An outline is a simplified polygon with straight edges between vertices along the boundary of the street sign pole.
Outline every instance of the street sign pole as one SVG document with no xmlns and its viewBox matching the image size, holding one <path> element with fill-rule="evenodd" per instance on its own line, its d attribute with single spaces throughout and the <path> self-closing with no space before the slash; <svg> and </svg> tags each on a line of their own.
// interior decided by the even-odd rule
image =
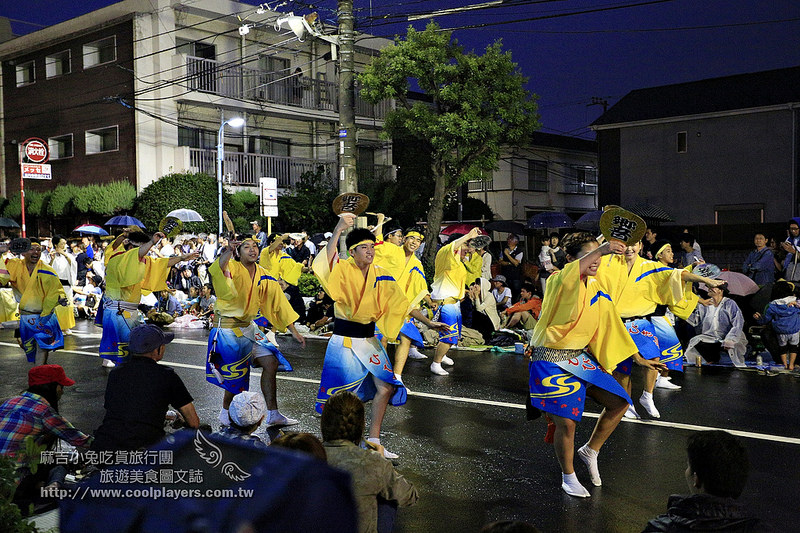
<svg viewBox="0 0 800 533">
<path fill-rule="evenodd" d="M 49 159 L 49 148 L 47 143 L 41 139 L 37 138 L 29 138 L 23 142 L 20 148 L 20 191 L 21 213 L 21 233 L 23 238 L 26 237 L 24 179 L 27 173 L 32 177 L 39 179 L 51 179 L 50 169 L 50 165 L 45 165 Z"/>
<path fill-rule="evenodd" d="M 25 207 L 24 182 L 22 168 L 21 166 L 20 181 L 20 190 L 21 212 L 21 234 L 24 239 L 26 236 L 26 230 Z"/>
</svg>

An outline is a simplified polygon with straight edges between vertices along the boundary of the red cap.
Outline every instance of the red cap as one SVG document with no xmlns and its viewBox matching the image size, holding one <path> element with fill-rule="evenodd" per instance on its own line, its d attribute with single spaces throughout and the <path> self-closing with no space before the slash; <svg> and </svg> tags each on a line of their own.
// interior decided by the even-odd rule
<svg viewBox="0 0 800 533">
<path fill-rule="evenodd" d="M 67 377 L 64 370 L 60 365 L 54 364 L 42 365 L 31 368 L 28 373 L 28 382 L 29 386 L 41 385 L 51 383 L 56 383 L 65 386 L 71 386 L 75 384 L 75 381 Z"/>
</svg>

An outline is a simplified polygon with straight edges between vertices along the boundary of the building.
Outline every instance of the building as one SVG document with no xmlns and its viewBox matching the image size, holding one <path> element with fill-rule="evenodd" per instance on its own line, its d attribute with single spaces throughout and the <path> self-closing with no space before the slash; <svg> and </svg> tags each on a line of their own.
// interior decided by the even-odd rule
<svg viewBox="0 0 800 533">
<path fill-rule="evenodd" d="M 573 137 L 537 132 L 533 132 L 529 146 L 513 149 L 502 156 L 497 168 L 489 179 L 468 182 L 469 195 L 485 202 L 493 210 L 497 220 L 515 221 L 525 224 L 529 218 L 539 213 L 553 211 L 566 213 L 574 220 L 586 213 L 597 209 L 597 142 Z"/>
<path fill-rule="evenodd" d="M 599 205 L 649 203 L 662 207 L 678 222 L 684 225 L 702 226 L 784 222 L 800 213 L 800 185 L 797 180 L 800 156 L 800 66 L 635 90 L 625 96 L 592 124 L 599 142 Z M 720 242 L 727 239 L 718 231 L 707 238 Z"/>
<path fill-rule="evenodd" d="M 166 0 L 127 0 L 0 44 L 2 67 L 2 96 L 0 100 L 0 195 L 8 197 L 19 191 L 20 172 L 18 146 L 29 137 L 43 138 L 50 147 L 53 179 L 49 182 L 26 182 L 26 189 L 47 190 L 66 183 L 79 185 L 124 180 L 140 189 L 170 172 L 199 171 L 215 176 L 217 135 L 222 122 L 233 117 L 243 117 L 247 123 L 241 130 L 225 129 L 223 174 L 232 188 L 256 187 L 259 177 L 277 177 L 280 188 L 292 185 L 303 172 L 322 167 L 333 177 L 337 176 L 338 130 L 338 69 L 329 44 L 312 38 L 300 42 L 289 29 L 275 27 L 281 13 L 234 1 L 205 0 L 177 3 Z M 392 179 L 391 145 L 378 139 L 388 102 L 373 106 L 355 96 L 359 173 L 362 179 Z M 367 63 L 388 40 L 370 37 L 355 46 L 356 69 Z M 249 27 L 247 33 L 238 31 L 245 22 Z"/>
</svg>

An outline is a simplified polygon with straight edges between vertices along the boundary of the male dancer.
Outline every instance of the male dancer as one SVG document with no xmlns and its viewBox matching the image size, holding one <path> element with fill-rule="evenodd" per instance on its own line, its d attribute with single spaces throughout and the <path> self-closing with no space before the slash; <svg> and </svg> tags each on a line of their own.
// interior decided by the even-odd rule
<svg viewBox="0 0 800 533">
<path fill-rule="evenodd" d="M 386 351 L 375 336 L 375 326 L 390 340 L 395 340 L 411 307 L 401 288 L 387 270 L 373 263 L 375 252 L 375 237 L 368 229 L 354 229 L 347 235 L 346 244 L 350 257 L 346 260 L 340 260 L 337 254 L 337 244 L 342 233 L 354 225 L 356 216 L 351 213 L 342 213 L 325 250 L 316 257 L 312 266 L 324 289 L 334 301 L 334 330 L 327 347 L 316 406 L 317 412 L 322 412 L 325 402 L 339 390 L 351 390 L 364 402 L 372 400 L 371 421 L 368 440 L 380 445 L 380 431 L 387 404 L 400 405 L 405 404 L 407 393 L 402 382 L 395 377 Z M 398 457 L 384 448 L 384 457 L 391 458 Z"/>
<path fill-rule="evenodd" d="M 266 421 L 267 427 L 282 426 L 297 424 L 297 420 L 284 416 L 278 409 L 276 389 L 276 374 L 278 370 L 292 371 L 291 366 L 275 345 L 267 341 L 253 322 L 259 312 L 278 330 L 284 331 L 288 328 L 301 347 L 305 348 L 305 340 L 296 330 L 294 324 L 298 316 L 289 303 L 278 283 L 258 264 L 259 256 L 258 242 L 249 238 L 241 242 L 233 241 L 225 248 L 208 270 L 216 293 L 215 318 L 217 325 L 209 334 L 207 369 L 207 381 L 224 389 L 223 406 L 218 418 L 222 425 L 230 425 L 229 408 L 233 397 L 240 392 L 248 390 L 250 366 L 259 366 L 262 370 L 260 385 L 267 404 L 268 413 Z M 235 251 L 239 254 L 239 260 L 231 260 Z"/>
<path fill-rule="evenodd" d="M 435 263 L 435 273 L 431 297 L 433 301 L 439 303 L 440 321 L 446 324 L 449 328 L 447 332 L 440 332 L 440 336 L 433 362 L 430 367 L 431 372 L 438 375 L 449 375 L 447 371 L 442 368 L 442 364 L 453 365 L 454 361 L 446 355 L 452 345 L 457 345 L 461 332 L 461 321 L 460 300 L 464 297 L 467 272 L 463 260 L 466 250 L 466 243 L 471 239 L 481 234 L 478 228 L 473 228 L 468 234 L 453 240 L 437 252 Z"/>
<path fill-rule="evenodd" d="M 50 351 L 64 347 L 63 335 L 54 310 L 57 305 L 66 305 L 67 301 L 65 293 L 57 274 L 51 267 L 40 260 L 42 248 L 37 239 L 16 239 L 10 248 L 21 250 L 21 259 L 13 258 L 7 259 L 4 267 L 0 269 L 0 284 L 5 284 L 10 281 L 15 291 L 21 293 L 19 304 L 21 344 L 28 360 L 36 366 L 46 364 Z M 0 253 L 5 253 L 9 248 L 4 243 L 0 248 Z"/>
<path fill-rule="evenodd" d="M 127 229 L 108 248 L 112 249 L 106 268 L 106 292 L 103 304 L 102 335 L 99 351 L 105 367 L 112 367 L 117 363 L 124 363 L 129 359 L 128 342 L 131 330 L 142 323 L 143 319 L 138 309 L 143 291 L 155 292 L 166 289 L 166 278 L 170 267 L 181 261 L 196 259 L 200 255 L 196 252 L 168 258 L 152 258 L 147 255 L 150 249 L 164 237 L 164 233 L 156 232 L 150 239 L 144 232 Z"/>
<path fill-rule="evenodd" d="M 259 265 L 265 269 L 269 275 L 276 279 L 282 279 L 291 285 L 296 286 L 303 271 L 303 265 L 297 262 L 287 253 L 283 249 L 284 238 L 289 236 L 276 233 L 272 233 L 266 239 L 266 245 L 261 251 L 259 259 Z"/>
</svg>

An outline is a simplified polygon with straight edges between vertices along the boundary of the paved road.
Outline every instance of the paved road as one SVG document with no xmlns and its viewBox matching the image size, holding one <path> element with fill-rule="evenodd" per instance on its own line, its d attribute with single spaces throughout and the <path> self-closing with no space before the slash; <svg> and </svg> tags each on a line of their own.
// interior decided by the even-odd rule
<svg viewBox="0 0 800 533">
<path fill-rule="evenodd" d="M 772 377 L 726 369 L 692 368 L 674 380 L 684 384 L 682 392 L 656 391 L 656 402 L 663 416 L 660 421 L 623 422 L 603 450 L 599 460 L 604 487 L 591 489 L 592 499 L 574 499 L 560 492 L 560 474 L 551 446 L 543 444 L 544 421 L 526 421 L 523 401 L 527 383 L 527 364 L 521 356 L 504 353 L 457 351 L 453 356 L 457 363 L 449 377 L 431 376 L 426 364 L 410 361 L 404 378 L 411 391 L 407 405 L 389 409 L 384 424 L 383 442 L 400 456 L 397 468 L 415 483 L 421 494 L 420 503 L 399 514 L 398 532 L 478 531 L 482 524 L 499 519 L 523 519 L 548 532 L 639 532 L 649 518 L 663 512 L 669 493 L 686 493 L 684 443 L 689 433 L 709 427 L 740 431 L 751 455 L 752 470 L 743 501 L 784 532 L 800 519 L 797 502 L 800 486 L 799 380 L 786 374 Z M 63 350 L 50 360 L 62 364 L 78 383 L 63 396 L 61 410 L 77 427 L 89 431 L 97 427 L 103 415 L 103 395 L 107 371 L 101 368 L 96 355 L 101 331 L 85 322 L 78 325 Z M 280 409 L 301 421 L 296 430 L 319 434 L 319 417 L 312 411 L 326 342 L 311 339 L 303 352 L 290 337 L 278 337 L 282 349 L 289 357 L 296 371 L 278 376 Z M 221 404 L 221 389 L 206 383 L 203 368 L 207 332 L 203 330 L 179 331 L 163 362 L 174 366 L 194 396 L 201 420 L 214 424 Z M 0 399 L 24 390 L 27 365 L 9 330 L 0 330 Z M 589 414 L 578 426 L 576 444 L 587 441 L 596 415 Z M 586 470 L 577 465 L 579 478 L 590 488 Z M 598 413 L 598 406 L 590 404 L 588 411 Z M 635 375 L 634 391 L 642 385 Z M 260 429 L 263 440 L 271 436 Z M 257 388 L 257 377 L 250 384 Z"/>
</svg>

